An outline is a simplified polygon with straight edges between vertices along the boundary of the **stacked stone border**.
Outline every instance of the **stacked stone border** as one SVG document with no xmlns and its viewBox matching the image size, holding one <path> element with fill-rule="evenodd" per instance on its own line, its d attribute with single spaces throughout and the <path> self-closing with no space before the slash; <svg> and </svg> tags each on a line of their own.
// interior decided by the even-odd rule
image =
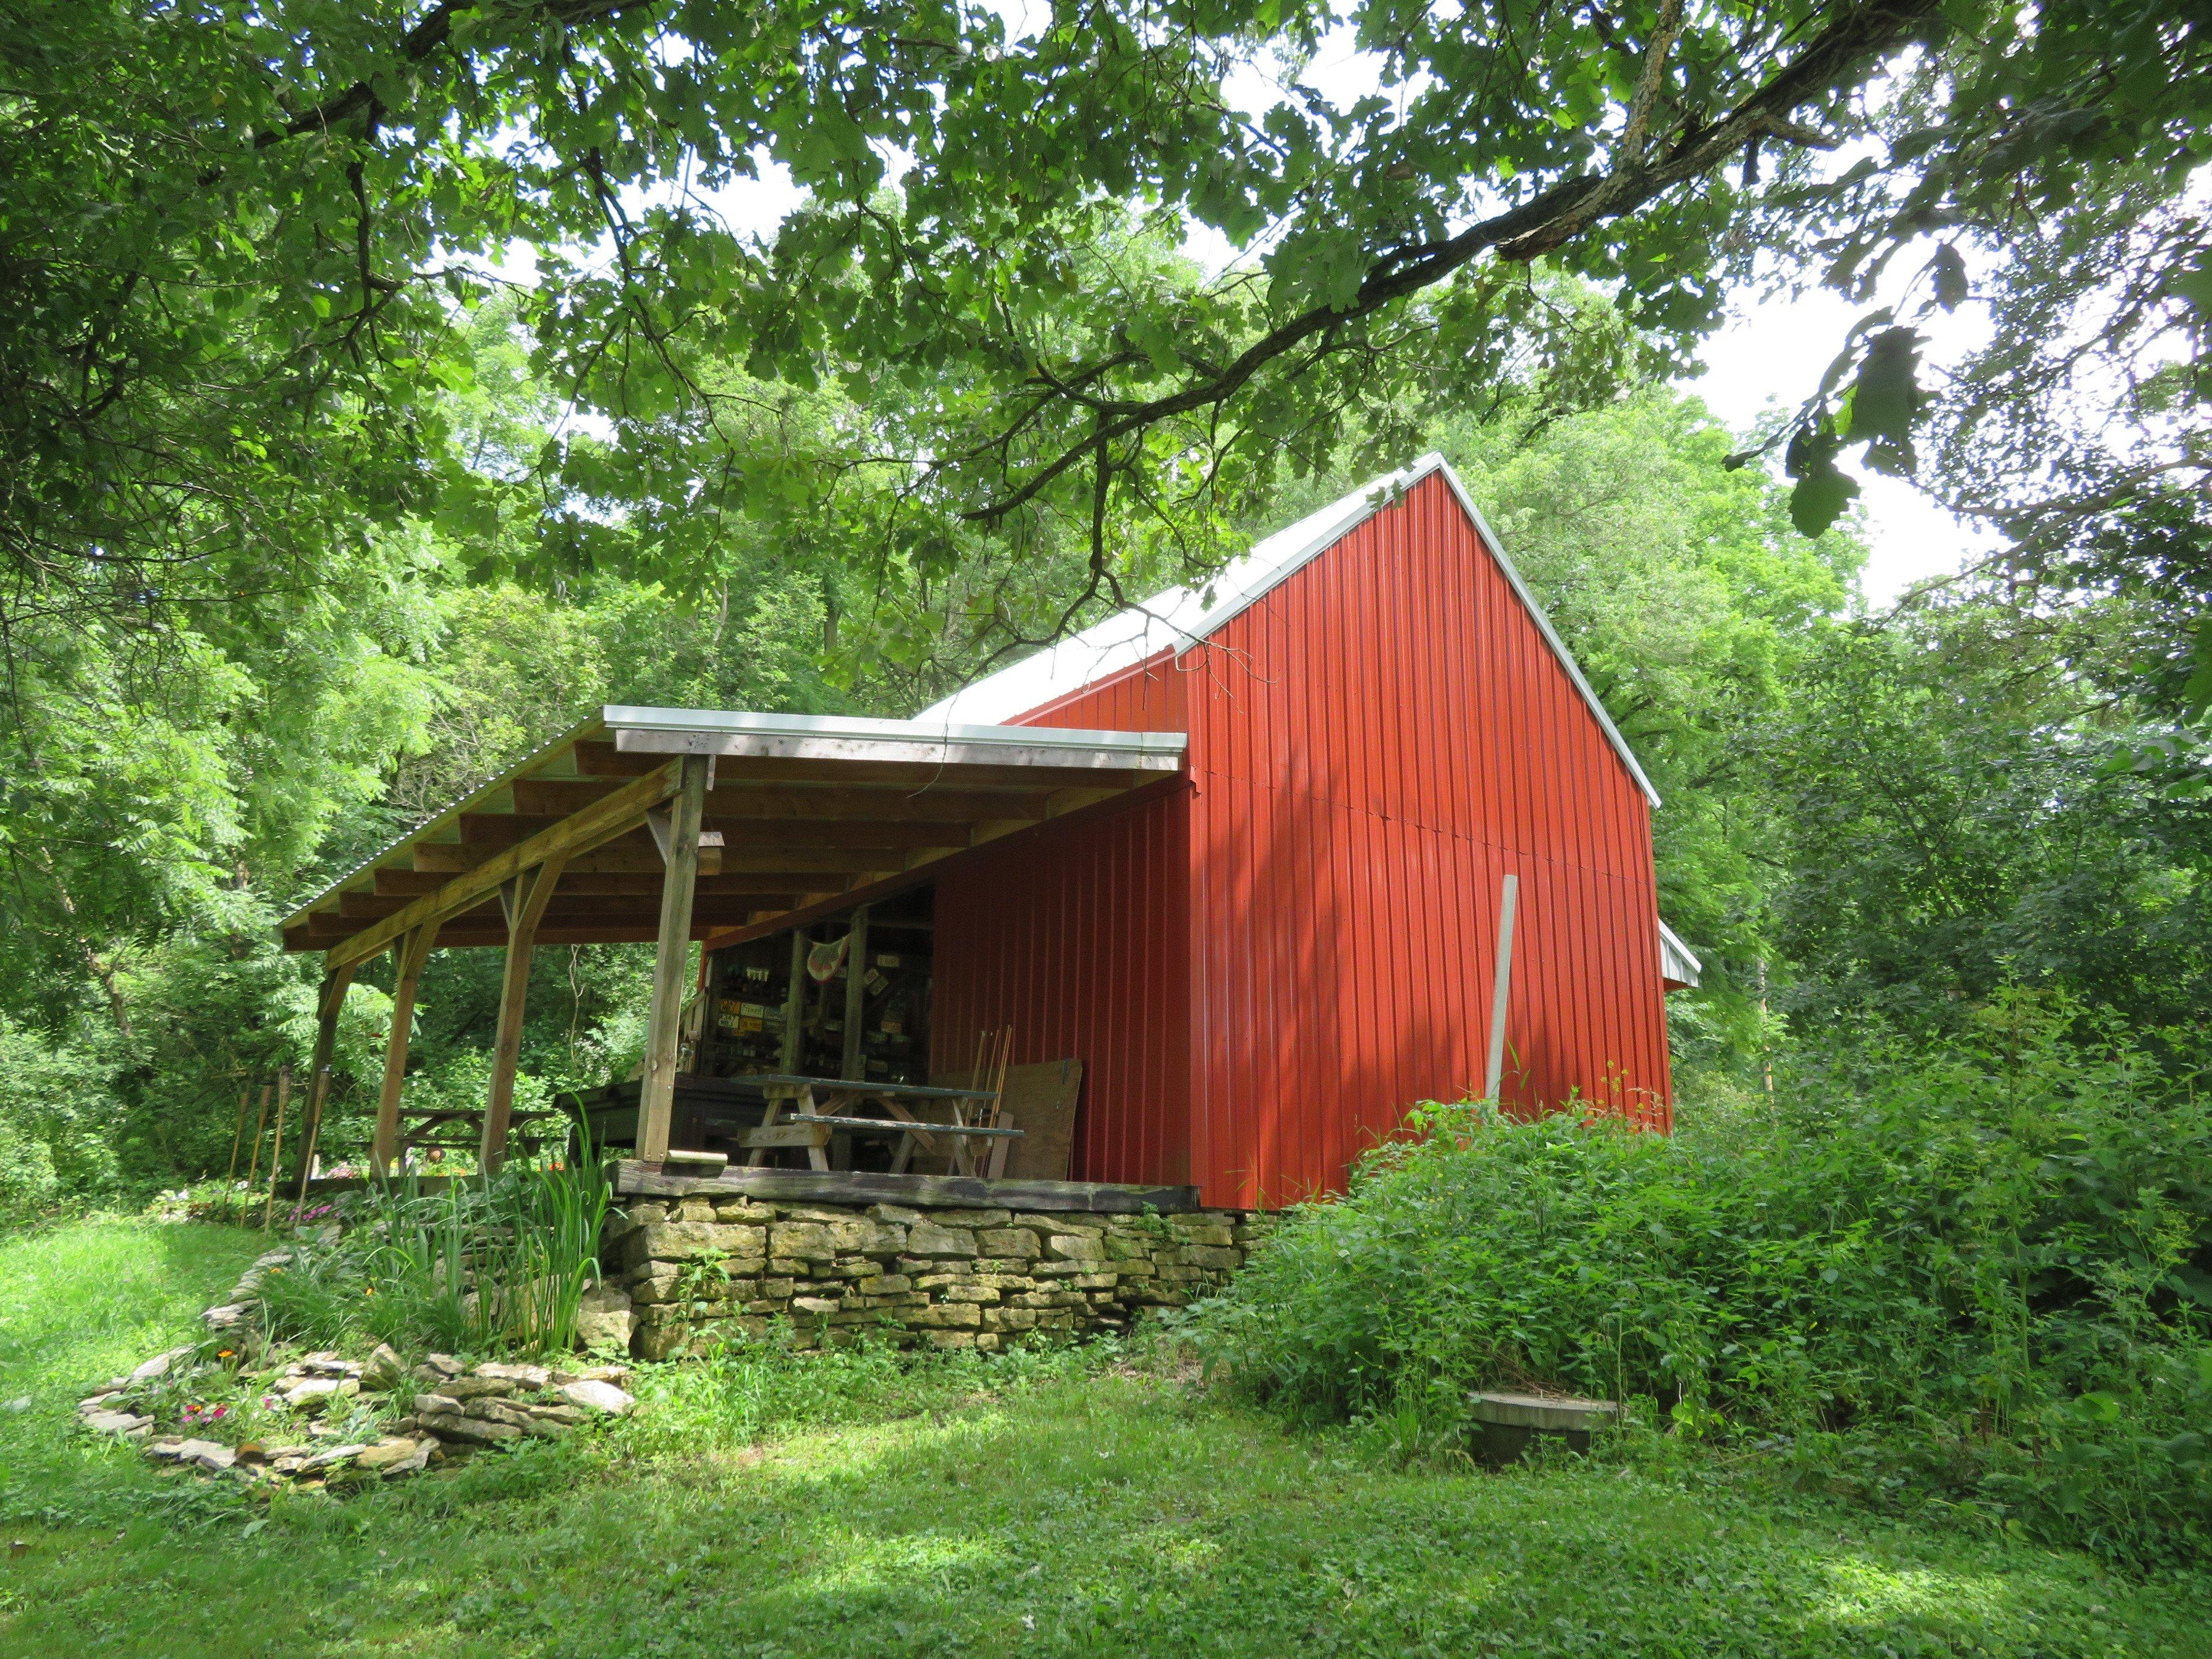
<svg viewBox="0 0 2212 1659">
<path fill-rule="evenodd" d="M 1266 1219 L 1225 1209 L 1121 1215 L 958 1204 L 778 1202 L 702 1179 L 688 1194 L 625 1200 L 623 1216 L 611 1222 L 601 1261 L 634 1305 L 633 1353 L 647 1360 L 705 1354 L 724 1341 L 757 1338 L 784 1321 L 798 1346 L 849 1344 L 872 1334 L 898 1345 L 992 1350 L 1031 1337 L 1123 1332 L 1146 1307 L 1177 1307 L 1221 1287 L 1260 1238 Z"/>
</svg>

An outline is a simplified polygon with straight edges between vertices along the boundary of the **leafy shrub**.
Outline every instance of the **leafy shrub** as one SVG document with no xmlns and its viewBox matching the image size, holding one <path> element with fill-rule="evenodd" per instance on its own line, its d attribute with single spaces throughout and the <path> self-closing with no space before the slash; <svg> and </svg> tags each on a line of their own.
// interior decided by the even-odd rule
<svg viewBox="0 0 2212 1659">
<path fill-rule="evenodd" d="M 1755 1433 L 1867 1493 L 1917 1492 L 1971 1504 L 2017 1528 L 2143 1560 L 2212 1547 L 2212 1103 L 2114 1033 L 2088 1049 L 2062 1036 L 2079 1012 L 2011 994 L 1983 1013 L 1972 1040 L 1936 1057 L 1856 1053 L 1802 1070 L 1769 1109 L 1684 1117 L 1671 1138 L 1565 1113 L 1517 1122 L 1474 1107 L 1425 1109 L 1415 1139 L 1382 1148 L 1359 1171 L 1346 1200 L 1300 1208 L 1225 1295 L 1196 1311 L 1191 1331 L 1239 1387 L 1310 1418 L 1398 1414 L 1456 1426 L 1470 1389 L 1533 1384 L 1656 1403 L 1677 1431 L 1693 1437 Z"/>
<path fill-rule="evenodd" d="M 116 1171 L 112 1140 L 121 1109 L 107 1086 L 111 1060 L 94 1046 L 55 1041 L 0 1016 L 0 1215 L 17 1216 L 99 1194 L 112 1182 Z"/>
</svg>

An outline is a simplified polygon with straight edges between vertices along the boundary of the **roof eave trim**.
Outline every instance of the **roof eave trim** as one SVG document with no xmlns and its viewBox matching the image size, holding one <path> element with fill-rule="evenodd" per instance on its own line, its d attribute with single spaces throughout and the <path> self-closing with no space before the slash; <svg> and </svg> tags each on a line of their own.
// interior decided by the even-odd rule
<svg viewBox="0 0 2212 1659">
<path fill-rule="evenodd" d="M 1014 750 L 1043 750 L 1127 757 L 1140 761 L 1178 760 L 1188 746 L 1187 734 L 963 724 L 736 711 L 609 706 L 602 710 L 601 720 L 609 731 L 673 738 L 727 738 L 771 739 L 837 739 L 909 745 Z"/>
</svg>

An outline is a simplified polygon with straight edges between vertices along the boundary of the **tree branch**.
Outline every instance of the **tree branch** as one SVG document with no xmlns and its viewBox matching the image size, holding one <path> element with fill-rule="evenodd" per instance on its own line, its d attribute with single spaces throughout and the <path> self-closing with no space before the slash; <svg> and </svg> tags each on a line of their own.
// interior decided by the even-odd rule
<svg viewBox="0 0 2212 1659">
<path fill-rule="evenodd" d="M 1502 259 L 1527 263 L 1556 249 L 1599 222 L 1630 213 L 1668 190 L 1734 157 L 1756 134 L 1799 139 L 1806 131 L 1788 120 L 1793 110 L 1834 88 L 1864 57 L 1895 46 L 1938 10 L 1938 0 L 1869 0 L 1841 15 L 1762 88 L 1711 126 L 1685 133 L 1669 150 L 1650 162 L 1626 161 L 1606 175 L 1566 179 L 1522 204 L 1425 248 L 1409 261 L 1401 250 L 1378 257 L 1354 298 L 1341 309 L 1317 305 L 1278 325 L 1220 370 L 1171 393 L 1112 408 L 1111 417 L 1046 464 L 1014 490 L 961 515 L 969 522 L 994 523 L 1027 503 L 1103 442 L 1109 442 L 1171 416 L 1220 404 L 1236 394 L 1256 373 L 1317 334 L 1336 329 L 1440 282 L 1493 247 Z M 1654 52 L 1663 52 L 1661 38 L 1654 35 Z"/>
</svg>

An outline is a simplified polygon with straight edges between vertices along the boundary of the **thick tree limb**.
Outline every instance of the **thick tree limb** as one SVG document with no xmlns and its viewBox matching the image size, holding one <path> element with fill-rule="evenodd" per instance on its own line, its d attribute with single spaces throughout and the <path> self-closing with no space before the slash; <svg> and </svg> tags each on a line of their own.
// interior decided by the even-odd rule
<svg viewBox="0 0 2212 1659">
<path fill-rule="evenodd" d="M 332 128 L 368 112 L 377 101 L 371 81 L 362 78 L 296 116 L 283 126 L 264 130 L 255 136 L 255 148 L 261 149 L 301 136 Z M 450 43 L 455 17 L 478 9 L 483 0 L 439 0 L 399 41 L 397 56 L 407 63 L 422 63 Z M 640 0 L 546 0 L 532 9 L 565 27 L 610 16 L 635 7 Z"/>
<path fill-rule="evenodd" d="M 1712 125 L 1684 133 L 1670 148 L 1648 162 L 1628 155 L 1607 174 L 1566 179 L 1520 206 L 1474 225 L 1447 240 L 1379 256 L 1353 300 L 1341 308 L 1318 305 L 1280 324 L 1222 368 L 1170 393 L 1140 401 L 1091 402 L 1102 422 L 1006 495 L 962 515 L 970 522 L 994 523 L 1021 507 L 1097 448 L 1160 421 L 1225 402 L 1263 368 L 1307 341 L 1440 282 L 1490 249 L 1506 260 L 1526 263 L 1557 249 L 1599 222 L 1632 212 L 1677 185 L 1703 175 L 1741 152 L 1755 137 L 1770 135 L 1802 143 L 1812 135 L 1790 119 L 1793 111 L 1845 83 L 1852 70 L 1868 56 L 1895 48 L 1939 11 L 1939 0 L 1871 0 L 1849 8 L 1755 93 Z M 1662 29 L 1650 48 L 1662 59 L 1669 45 Z M 1643 87 L 1636 100 L 1649 112 Z"/>
</svg>

